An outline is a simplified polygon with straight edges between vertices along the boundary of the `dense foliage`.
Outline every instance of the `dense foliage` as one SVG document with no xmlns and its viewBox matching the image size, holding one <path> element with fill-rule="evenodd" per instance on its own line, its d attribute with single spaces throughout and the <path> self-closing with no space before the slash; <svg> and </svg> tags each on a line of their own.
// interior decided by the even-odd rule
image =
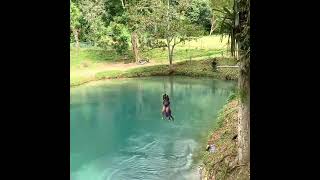
<svg viewBox="0 0 320 180">
<path fill-rule="evenodd" d="M 206 31 L 207 32 L 209 32 L 211 27 L 212 11 L 210 4 L 208 0 L 192 0 L 186 11 L 186 15 L 187 17 L 192 23 L 197 24 L 203 27 Z"/>
<path fill-rule="evenodd" d="M 210 5 L 210 1 L 206 0 L 94 0 L 71 0 L 70 13 L 71 17 L 70 22 L 70 40 L 75 43 L 84 42 L 103 48 L 111 47 L 120 55 L 124 54 L 128 51 L 130 51 L 131 35 L 134 31 L 137 35 L 139 40 L 139 48 L 144 49 L 159 47 L 169 47 L 169 54 L 173 53 L 173 49 L 176 44 L 184 41 L 191 37 L 207 34 L 210 32 L 212 11 Z M 165 42 L 160 39 L 165 39 Z"/>
</svg>

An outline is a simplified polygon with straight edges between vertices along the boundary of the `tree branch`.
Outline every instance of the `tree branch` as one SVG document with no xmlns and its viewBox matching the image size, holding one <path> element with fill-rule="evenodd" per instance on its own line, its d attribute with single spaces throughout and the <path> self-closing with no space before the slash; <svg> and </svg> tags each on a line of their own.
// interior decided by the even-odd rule
<svg viewBox="0 0 320 180">
<path fill-rule="evenodd" d="M 218 9 L 212 8 L 213 11 L 221 12 L 222 13 L 227 14 L 223 11 Z"/>
<path fill-rule="evenodd" d="M 170 46 L 171 41 L 172 43 L 173 37 L 169 38 L 171 37 L 169 37 L 166 38 L 167 42 L 167 46 Z"/>
<path fill-rule="evenodd" d="M 212 165 L 212 167 L 216 165 L 217 164 L 221 163 L 225 158 L 231 156 L 235 156 L 233 154 L 230 154 L 226 155 L 220 160 Z"/>
<path fill-rule="evenodd" d="M 245 164 L 239 164 L 241 165 L 236 165 L 227 171 L 229 172 L 229 173 L 233 171 L 237 168 L 243 166 L 247 165 Z"/>
<path fill-rule="evenodd" d="M 182 42 L 184 42 L 180 40 L 179 42 L 176 42 L 174 38 L 174 43 L 173 47 L 175 47 L 175 45 L 177 45 L 181 43 Z"/>
<path fill-rule="evenodd" d="M 173 49 L 175 47 L 176 43 L 176 38 L 173 39 L 174 41 L 172 48 Z"/>
</svg>

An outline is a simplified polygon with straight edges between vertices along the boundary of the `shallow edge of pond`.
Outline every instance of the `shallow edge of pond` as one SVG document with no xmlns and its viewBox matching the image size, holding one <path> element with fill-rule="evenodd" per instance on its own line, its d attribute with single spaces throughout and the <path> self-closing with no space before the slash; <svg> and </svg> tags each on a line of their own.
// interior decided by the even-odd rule
<svg viewBox="0 0 320 180">
<path fill-rule="evenodd" d="M 107 83 L 105 82 L 116 84 L 116 83 L 121 84 L 125 82 L 125 80 L 139 79 L 139 80 L 143 79 L 154 78 L 160 78 L 177 77 L 186 77 L 192 79 L 202 79 L 215 80 L 219 80 L 233 82 L 237 82 L 237 80 L 229 80 L 212 77 L 208 76 L 204 76 L 198 77 L 190 76 L 177 75 L 173 76 L 153 76 L 139 77 L 135 77 L 117 78 L 112 78 L 100 79 L 92 80 L 75 85 L 70 85 L 70 87 L 71 89 L 79 87 L 89 86 L 93 86 L 98 85 L 102 83 Z M 122 83 L 119 83 L 120 82 Z"/>
</svg>

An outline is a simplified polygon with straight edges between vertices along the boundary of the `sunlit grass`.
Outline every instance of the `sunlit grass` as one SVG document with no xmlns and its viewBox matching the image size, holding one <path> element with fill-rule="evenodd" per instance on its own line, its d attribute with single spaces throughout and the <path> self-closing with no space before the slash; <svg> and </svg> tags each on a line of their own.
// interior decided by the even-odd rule
<svg viewBox="0 0 320 180">
<path fill-rule="evenodd" d="M 177 46 L 178 50 L 179 48 L 186 49 L 226 49 L 228 40 L 225 36 L 222 40 L 220 35 L 213 35 L 211 36 L 206 36 L 196 39 L 197 40 L 188 41 L 182 44 L 178 44 Z"/>
<path fill-rule="evenodd" d="M 221 36 L 216 35 L 214 36 L 205 36 L 201 38 L 183 43 L 179 44 L 175 47 L 174 54 L 174 61 L 189 60 L 191 57 L 191 60 L 198 57 L 213 56 L 228 56 L 227 47 L 227 39 L 225 36 L 221 42 Z M 98 48 L 80 48 L 77 52 L 77 48 L 71 47 L 70 52 L 70 68 L 78 68 L 82 66 L 86 66 L 90 67 L 100 63 L 110 63 L 119 61 L 121 58 L 113 49 L 105 50 Z M 166 48 L 157 48 L 146 52 L 141 52 L 142 56 L 146 56 L 156 62 L 162 62 L 167 61 L 168 56 Z"/>
<path fill-rule="evenodd" d="M 73 68 L 78 68 L 82 65 L 87 64 L 85 65 L 91 66 L 95 64 L 113 62 L 119 59 L 120 57 L 112 50 L 104 51 L 103 49 L 97 48 L 80 48 L 78 51 L 77 49 L 72 47 L 71 49 L 70 47 L 70 67 Z"/>
<path fill-rule="evenodd" d="M 176 62 L 188 60 L 196 60 L 202 57 L 204 58 L 217 57 L 223 56 L 228 54 L 226 50 L 222 49 L 176 49 L 173 56 L 173 61 Z M 142 54 L 145 57 L 150 59 L 151 61 L 159 63 L 159 62 L 163 63 L 168 62 L 168 53 L 166 49 L 165 50 L 161 49 L 154 49 L 149 51 Z"/>
<path fill-rule="evenodd" d="M 97 73 L 95 77 L 97 80 L 102 79 L 122 78 L 139 77 L 157 76 L 178 75 L 196 77 L 203 77 L 201 76 L 209 77 L 213 77 L 223 79 L 228 78 L 233 79 L 237 79 L 237 69 L 232 69 L 228 71 L 214 71 L 211 65 L 212 60 L 202 60 L 200 61 L 185 61 L 174 64 L 171 68 L 167 65 L 159 65 L 143 67 L 131 69 L 124 71 L 106 71 Z M 234 59 L 230 58 L 217 58 L 218 65 L 225 64 L 234 65 L 235 63 Z"/>
<path fill-rule="evenodd" d="M 97 79 L 104 78 L 110 78 L 117 77 L 120 73 L 124 77 L 138 76 L 140 73 L 144 76 L 162 74 L 168 73 L 167 68 L 163 69 L 167 65 L 151 67 L 138 68 L 126 71 L 105 71 L 101 74 L 101 67 L 106 66 L 110 63 L 123 62 L 123 57 L 117 55 L 115 51 L 111 49 L 105 50 L 95 47 L 80 48 L 79 50 L 71 46 L 70 51 L 70 83 L 72 86 Z M 222 40 L 220 35 L 216 35 L 212 36 L 207 36 L 183 43 L 177 45 L 174 50 L 173 63 L 189 61 L 189 64 L 182 64 L 178 65 L 175 74 L 186 75 L 192 76 L 192 74 L 199 75 L 202 67 L 200 63 L 193 64 L 192 61 L 209 59 L 215 57 L 226 57 L 223 63 L 228 63 L 227 60 L 230 54 L 227 48 L 227 39 L 225 36 Z M 144 52 L 140 52 L 140 58 L 149 58 L 151 63 L 163 63 L 168 64 L 168 55 L 167 48 L 157 48 Z M 212 72 L 206 72 L 201 75 L 212 75 Z M 196 66 L 200 66 L 198 70 L 197 67 L 187 67 L 190 66 Z M 162 70 L 166 73 L 161 73 Z"/>
</svg>

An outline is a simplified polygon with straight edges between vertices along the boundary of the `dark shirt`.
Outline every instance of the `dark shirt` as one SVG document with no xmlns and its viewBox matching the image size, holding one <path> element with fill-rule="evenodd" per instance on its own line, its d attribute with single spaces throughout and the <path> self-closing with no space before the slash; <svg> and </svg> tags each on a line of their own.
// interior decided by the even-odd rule
<svg viewBox="0 0 320 180">
<path fill-rule="evenodd" d="M 170 105 L 170 101 L 166 100 L 164 100 L 163 103 L 164 106 L 166 107 Z"/>
</svg>

